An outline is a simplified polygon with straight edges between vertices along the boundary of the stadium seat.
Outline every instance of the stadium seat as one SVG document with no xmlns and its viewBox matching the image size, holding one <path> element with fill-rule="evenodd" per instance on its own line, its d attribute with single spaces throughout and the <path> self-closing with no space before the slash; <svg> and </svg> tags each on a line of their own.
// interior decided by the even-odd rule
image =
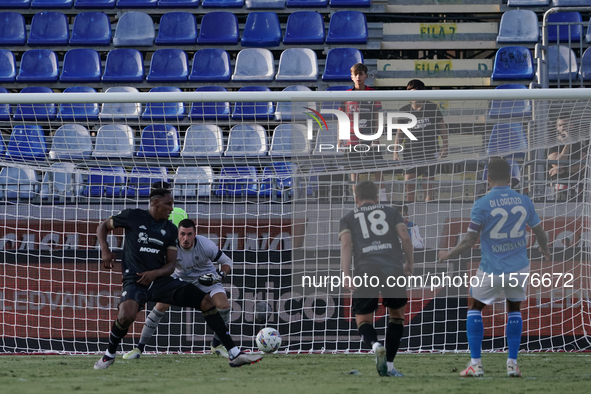
<svg viewBox="0 0 591 394">
<path fill-rule="evenodd" d="M 331 7 L 344 7 L 348 8 L 357 7 L 370 7 L 371 5 L 371 0 L 330 0 L 329 5 Z"/>
<path fill-rule="evenodd" d="M 285 7 L 286 0 L 246 0 L 245 3 L 247 9 L 284 9 Z"/>
<path fill-rule="evenodd" d="M 42 127 L 38 125 L 16 125 L 12 130 L 6 150 L 5 156 L 7 160 L 22 161 L 42 161 L 46 160 L 48 150 L 45 135 Z"/>
<path fill-rule="evenodd" d="M 141 113 L 141 103 L 103 103 L 99 115 L 99 119 L 137 119 Z M 137 93 L 138 89 L 131 87 L 111 87 L 106 90 L 105 93 L 128 93 L 130 92 Z"/>
<path fill-rule="evenodd" d="M 196 42 L 200 45 L 237 45 L 239 42 L 239 27 L 236 15 L 230 12 L 219 11 L 221 12 L 212 12 L 204 14 L 201 21 L 199 35 Z"/>
<path fill-rule="evenodd" d="M 269 167 L 264 167 L 260 186 L 259 195 L 262 196 L 275 198 L 276 197 L 293 197 L 294 184 L 293 183 L 293 177 L 298 171 L 298 167 L 296 164 L 287 162 L 275 162 Z"/>
<path fill-rule="evenodd" d="M 76 0 L 74 7 L 84 9 L 92 8 L 101 9 L 110 9 L 115 8 L 116 0 Z"/>
<path fill-rule="evenodd" d="M 130 158 L 134 155 L 135 147 L 134 131 L 129 126 L 120 124 L 108 124 L 100 127 L 97 132 L 92 157 L 97 158 Z"/>
<path fill-rule="evenodd" d="M 367 43 L 368 35 L 368 31 L 366 18 L 364 14 L 358 11 L 338 11 L 331 16 L 326 41 L 327 44 L 347 44 L 352 43 L 359 44 L 363 44 Z"/>
<path fill-rule="evenodd" d="M 289 48 L 281 53 L 276 80 L 281 81 L 316 81 L 318 78 L 318 70 L 316 53 L 312 50 L 308 48 Z"/>
<path fill-rule="evenodd" d="M 549 4 L 550 0 L 508 0 L 506 4 L 510 7 L 547 7 Z"/>
<path fill-rule="evenodd" d="M 281 29 L 278 16 L 275 12 L 250 12 L 247 18 L 243 31 L 241 41 L 241 45 L 247 47 L 275 47 L 280 45 L 282 36 L 281 33 Z"/>
<path fill-rule="evenodd" d="M 229 102 L 193 102 L 191 108 L 191 110 L 189 115 L 192 120 L 229 120 L 230 112 L 230 106 Z M 219 86 L 205 86 L 196 89 L 197 92 L 227 92 L 226 88 Z"/>
<path fill-rule="evenodd" d="M 197 36 L 197 23 L 194 15 L 188 12 L 168 12 L 161 17 L 157 36 L 155 40 L 155 45 L 191 45 L 195 44 Z"/>
<path fill-rule="evenodd" d="M 495 57 L 491 79 L 494 80 L 529 80 L 533 78 L 534 73 L 532 56 L 531 52 L 528 48 L 516 46 L 510 46 L 508 47 L 504 47 L 498 50 Z"/>
<path fill-rule="evenodd" d="M 11 106 L 8 104 L 0 104 L 0 121 L 9 121 L 12 113 L 11 110 Z M 0 94 L 9 93 L 11 93 L 6 89 L 0 86 Z M 0 156 L 4 151 L 4 145 L 2 142 L 0 145 Z"/>
<path fill-rule="evenodd" d="M 547 50 L 548 74 L 549 81 L 560 81 L 565 82 L 578 80 L 578 62 L 574 51 L 565 45 L 550 45 Z"/>
<path fill-rule="evenodd" d="M 183 197 L 187 198 L 205 196 L 209 197 L 211 193 L 213 181 L 213 172 L 210 166 L 196 167 L 186 167 L 182 166 L 177 168 L 175 181 L 173 188 L 173 197 Z"/>
<path fill-rule="evenodd" d="M 219 126 L 212 124 L 200 124 L 196 125 L 193 125 L 187 128 L 181 153 L 181 157 L 196 157 L 221 156 L 223 152 L 223 141 L 222 132 Z"/>
<path fill-rule="evenodd" d="M 225 156 L 261 156 L 267 153 L 266 131 L 262 126 L 254 124 L 239 124 L 231 128 L 225 153 Z"/>
<path fill-rule="evenodd" d="M 285 157 L 302 156 L 306 156 L 310 154 L 310 142 L 307 137 L 307 127 L 301 124 L 281 124 L 274 129 L 271 145 L 269 152 L 270 156 L 280 156 Z"/>
<path fill-rule="evenodd" d="M 48 9 L 55 8 L 63 8 L 67 9 L 71 8 L 74 2 L 73 0 L 32 0 L 31 4 L 31 8 L 35 9 L 36 8 Z"/>
<path fill-rule="evenodd" d="M 0 49 L 0 82 L 14 82 L 16 79 L 16 61 L 14 55 L 10 50 Z"/>
<path fill-rule="evenodd" d="M 502 156 L 513 159 L 525 157 L 525 152 L 527 149 L 527 140 L 521 123 L 498 123 L 493 126 L 486 152 L 488 156 Z"/>
<path fill-rule="evenodd" d="M 186 82 L 189 74 L 188 61 L 187 54 L 183 51 L 179 49 L 159 49 L 152 54 L 150 65 L 150 70 L 145 80 L 152 82 Z"/>
<path fill-rule="evenodd" d="M 90 169 L 90 174 L 88 175 L 87 184 L 82 191 L 82 195 L 88 197 L 124 197 L 126 190 L 126 173 L 124 167 L 94 167 Z"/>
<path fill-rule="evenodd" d="M 351 72 L 350 70 L 353 65 L 357 63 L 363 63 L 363 56 L 359 50 L 354 48 L 333 48 L 328 53 L 325 64 L 325 69 L 321 80 L 328 81 L 351 81 Z"/>
<path fill-rule="evenodd" d="M 317 129 L 316 134 L 316 142 L 315 147 L 313 151 L 313 155 L 322 155 L 339 156 L 344 154 L 343 152 L 338 150 L 338 123 L 333 121 L 330 117 L 327 121 L 328 130 L 323 126 Z"/>
<path fill-rule="evenodd" d="M 204 8 L 242 8 L 244 5 L 244 0 L 202 0 L 201 6 Z"/>
<path fill-rule="evenodd" d="M 18 104 L 14 116 L 14 120 L 19 121 L 47 121 L 54 120 L 56 116 L 56 106 L 52 102 L 47 104 Z M 48 87 L 38 87 L 34 86 L 32 87 L 27 87 L 22 89 L 20 93 L 25 94 L 53 93 L 52 89 Z"/>
<path fill-rule="evenodd" d="M 133 11 L 122 14 L 117 23 L 115 34 L 113 38 L 113 46 L 130 46 L 134 47 L 141 46 L 152 46 L 155 39 L 155 33 L 154 24 L 151 17 L 146 12 Z"/>
<path fill-rule="evenodd" d="M 158 2 L 158 0 L 117 0 L 117 8 L 157 8 Z"/>
<path fill-rule="evenodd" d="M 68 51 L 64 56 L 62 71 L 60 77 L 60 82 L 101 82 L 101 59 L 99 53 L 93 49 L 87 48 L 76 48 Z"/>
<path fill-rule="evenodd" d="M 321 14 L 313 11 L 298 11 L 290 14 L 288 18 L 284 37 L 283 38 L 283 43 L 287 45 L 320 45 L 324 43 L 325 39 L 325 35 L 324 22 Z"/>
<path fill-rule="evenodd" d="M 26 26 L 24 17 L 22 14 L 14 12 L 0 12 L 0 45 L 10 46 L 11 45 L 25 45 L 26 39 Z"/>
<path fill-rule="evenodd" d="M 337 110 L 342 106 L 342 102 L 340 101 L 336 101 L 334 102 L 322 102 L 321 110 L 322 109 L 337 109 Z M 334 85 L 336 86 L 331 86 L 326 89 L 326 91 L 346 91 L 352 89 L 352 86 L 344 85 Z"/>
<path fill-rule="evenodd" d="M 99 111 L 99 107 L 98 103 L 62 103 L 59 107 L 57 118 L 63 121 L 70 121 L 85 122 L 98 120 Z M 82 86 L 68 87 L 62 92 L 67 93 L 94 93 L 97 91 L 90 87 Z"/>
<path fill-rule="evenodd" d="M 168 182 L 168 173 L 166 167 L 144 167 L 135 166 L 132 169 L 127 182 L 126 196 L 131 197 L 148 197 L 150 193 L 151 184 L 158 181 Z"/>
<path fill-rule="evenodd" d="M 200 5 L 200 0 L 159 0 L 158 3 L 158 7 L 161 8 L 196 8 Z"/>
<path fill-rule="evenodd" d="M 272 53 L 268 49 L 260 48 L 251 48 L 247 49 L 244 49 L 239 52 L 236 59 L 234 73 L 232 76 L 232 81 L 272 81 L 274 77 L 275 73 L 274 58 Z"/>
<path fill-rule="evenodd" d="M 218 190 L 216 190 L 216 196 L 257 196 L 258 192 L 257 173 L 256 167 L 252 166 L 234 167 L 225 166 L 221 169 L 220 176 L 220 184 Z"/>
<path fill-rule="evenodd" d="M 552 0 L 552 6 L 555 7 L 591 7 L 591 0 Z"/>
<path fill-rule="evenodd" d="M 558 42 L 566 43 L 570 41 L 574 42 L 578 42 L 583 34 L 582 17 L 579 12 L 556 12 L 558 13 L 553 13 L 548 16 L 548 40 L 549 44 L 555 44 Z"/>
<path fill-rule="evenodd" d="M 524 117 L 532 115 L 532 111 L 531 102 L 528 100 L 492 100 L 489 115 L 490 118 L 501 118 Z M 519 84 L 504 84 L 496 87 L 496 89 L 527 89 L 527 86 Z"/>
<path fill-rule="evenodd" d="M 63 13 L 57 12 L 51 12 L 40 12 L 34 15 L 32 19 L 29 35 L 27 42 L 28 45 L 67 45 L 69 40 L 69 29 L 67 17 Z"/>
<path fill-rule="evenodd" d="M 74 163 L 64 162 L 53 163 L 45 173 L 41 184 L 40 193 L 42 199 L 51 199 L 56 200 L 74 198 L 80 195 L 83 188 L 83 179 L 82 174 L 76 171 L 76 166 Z"/>
<path fill-rule="evenodd" d="M 102 78 L 102 82 L 142 82 L 144 79 L 144 64 L 142 55 L 138 50 L 130 48 L 117 48 L 108 53 Z"/>
<path fill-rule="evenodd" d="M 591 80 L 591 50 L 590 52 L 588 47 L 583 54 L 582 56 L 581 63 L 580 76 L 583 81 L 587 81 Z"/>
<path fill-rule="evenodd" d="M 289 8 L 324 8 L 328 6 L 328 0 L 287 0 L 285 5 Z"/>
<path fill-rule="evenodd" d="M 136 154 L 139 157 L 178 157 L 180 153 L 179 134 L 177 130 L 174 126 L 166 124 L 151 124 L 153 125 L 146 126 L 141 133 L 140 144 L 138 151 Z"/>
<path fill-rule="evenodd" d="M 30 168 L 24 168 L 4 167 L 0 172 L 0 198 L 9 200 L 20 199 L 30 199 L 36 197 L 40 188 L 40 184 L 37 179 L 37 176 L 34 170 Z"/>
<path fill-rule="evenodd" d="M 270 120 L 274 114 L 273 102 L 236 102 L 232 114 L 232 120 Z M 245 99 L 248 99 L 248 92 L 268 92 L 271 90 L 267 87 L 259 86 L 247 86 L 239 89 L 239 92 L 244 92 Z"/>
<path fill-rule="evenodd" d="M 192 69 L 188 79 L 191 81 L 216 82 L 226 82 L 230 80 L 231 74 L 231 68 L 230 56 L 225 50 L 216 48 L 206 48 L 200 50 L 195 53 L 192 63 Z"/>
<path fill-rule="evenodd" d="M 87 128 L 79 124 L 66 124 L 58 128 L 53 136 L 51 149 L 48 156 L 52 159 L 69 160 L 90 158 L 93 146 L 90 134 Z"/>
<path fill-rule="evenodd" d="M 30 7 L 30 4 L 31 0 L 4 0 L 0 1 L 0 8 L 21 9 L 25 9 Z"/>
<path fill-rule="evenodd" d="M 105 46 L 111 44 L 111 24 L 108 16 L 102 12 L 82 12 L 75 17 L 73 24 L 72 33 L 69 42 L 70 45 L 92 46 Z"/>
<path fill-rule="evenodd" d="M 56 82 L 58 78 L 58 59 L 56 53 L 48 49 L 32 49 L 23 53 L 21 60 L 19 73 L 15 79 L 20 82 L 31 81 L 52 82 Z"/>
<path fill-rule="evenodd" d="M 185 107 L 183 102 L 166 102 L 164 103 L 147 103 L 144 111 L 142 115 L 142 120 L 153 121 L 173 120 L 178 121 L 184 118 L 185 114 Z M 178 87 L 161 86 L 163 87 L 155 87 L 150 90 L 150 92 L 182 92 Z"/>
<path fill-rule="evenodd" d="M 316 110 L 316 102 L 278 102 L 276 108 L 275 119 L 279 121 L 306 120 L 310 117 L 307 114 L 309 108 Z M 310 88 L 300 85 L 293 85 L 283 89 L 284 92 L 297 91 L 311 92 Z"/>
<path fill-rule="evenodd" d="M 540 30 L 537 15 L 531 10 L 527 10 L 519 9 L 506 11 L 502 16 L 499 28 L 499 32 L 496 41 L 499 43 L 538 43 L 540 34 L 539 33 Z"/>
</svg>

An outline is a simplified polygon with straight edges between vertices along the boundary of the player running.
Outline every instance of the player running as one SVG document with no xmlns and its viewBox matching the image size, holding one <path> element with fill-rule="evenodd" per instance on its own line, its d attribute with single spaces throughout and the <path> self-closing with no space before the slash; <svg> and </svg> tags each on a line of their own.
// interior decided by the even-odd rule
<svg viewBox="0 0 591 394">
<path fill-rule="evenodd" d="M 479 377 L 484 375 L 481 359 L 481 350 L 484 332 L 482 317 L 482 310 L 504 292 L 508 309 L 506 332 L 508 347 L 507 374 L 511 377 L 520 377 L 521 373 L 517 363 L 517 358 L 521 340 L 522 330 L 521 302 L 526 300 L 527 279 L 529 272 L 529 261 L 527 255 L 525 231 L 527 224 L 535 235 L 541 252 L 548 262 L 550 255 L 547 242 L 547 236 L 541 225 L 540 220 L 529 197 L 520 194 L 510 188 L 511 166 L 504 158 L 491 158 L 488 164 L 488 180 L 491 190 L 474 204 L 471 213 L 471 222 L 466 235 L 453 250 L 439 252 L 439 262 L 457 257 L 474 246 L 480 233 L 481 243 L 481 262 L 476 274 L 479 285 L 471 288 L 467 318 L 467 335 L 472 359 L 461 373 L 462 377 L 474 376 Z M 515 276 L 517 281 L 509 280 Z"/>
<path fill-rule="evenodd" d="M 195 223 L 190 219 L 182 219 L 178 225 L 178 241 L 176 267 L 172 276 L 195 285 L 202 291 L 210 296 L 214 304 L 218 310 L 227 326 L 230 319 L 230 306 L 222 281 L 231 271 L 233 263 L 231 259 L 218 248 L 212 241 L 205 237 L 197 235 Z M 163 316 L 170 307 L 169 304 L 159 302 L 148 315 L 137 347 L 124 355 L 122 359 L 136 359 L 140 357 L 146 345 L 154 334 Z M 228 358 L 228 353 L 215 332 L 210 346 L 212 353 Z M 213 263 L 221 263 L 221 270 L 216 270 Z"/>
<path fill-rule="evenodd" d="M 380 376 L 404 376 L 392 365 L 403 334 L 405 309 L 407 302 L 406 288 L 386 286 L 388 277 L 394 277 L 413 274 L 413 248 L 407 227 L 401 215 L 393 208 L 378 203 L 378 188 L 372 181 L 364 181 L 357 184 L 355 188 L 356 208 L 341 219 L 339 236 L 341 244 L 341 266 L 345 277 L 351 278 L 351 263 L 353 257 L 355 266 L 355 278 L 361 278 L 365 275 L 370 278 L 376 276 L 380 283 L 375 287 L 369 284 L 356 288 L 352 285 L 357 281 L 346 282 L 345 287 L 353 290 L 352 310 L 355 315 L 358 331 L 364 342 L 374 350 L 376 357 L 376 367 Z M 378 341 L 377 333 L 373 325 L 374 313 L 377 309 L 380 292 L 383 298 L 382 304 L 389 310 L 389 321 L 386 333 L 386 348 Z M 403 250 L 406 257 L 406 262 L 403 266 Z"/>
</svg>

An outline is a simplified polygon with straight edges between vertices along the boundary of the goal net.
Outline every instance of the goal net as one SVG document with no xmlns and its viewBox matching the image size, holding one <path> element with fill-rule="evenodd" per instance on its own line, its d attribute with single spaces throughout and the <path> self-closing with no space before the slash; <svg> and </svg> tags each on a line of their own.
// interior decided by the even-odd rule
<svg viewBox="0 0 591 394">
<path fill-rule="evenodd" d="M 220 92 L 0 94 L 0 125 L 4 142 L 0 147 L 0 352 L 94 352 L 105 349 L 121 291 L 120 263 L 112 271 L 102 268 L 96 234 L 98 223 L 126 208 L 147 208 L 150 185 L 157 181 L 170 182 L 176 204 L 197 224 L 197 233 L 213 240 L 235 263 L 225 285 L 231 306 L 230 331 L 243 348 L 255 348 L 253 337 L 263 326 L 277 327 L 283 338 L 282 352 L 364 351 L 351 312 L 351 295 L 341 288 L 339 220 L 354 207 L 353 182 L 370 179 L 380 183 L 380 200 L 404 210 L 413 236 L 415 271 L 410 287 L 401 351 L 467 351 L 465 323 L 469 283 L 480 262 L 479 244 L 456 260 L 438 265 L 436 252 L 454 247 L 466 232 L 473 202 L 487 192 L 486 165 L 491 156 L 505 156 L 512 162 L 512 187 L 532 198 L 549 238 L 553 262 L 541 261 L 535 238 L 528 232 L 527 245 L 531 260 L 527 302 L 523 302 L 523 350 L 581 350 L 589 348 L 590 312 L 590 247 L 588 150 L 591 126 L 591 94 L 585 90 L 519 90 L 474 91 L 272 92 L 236 93 Z M 198 352 L 208 350 L 211 336 L 199 311 L 172 307 L 145 350 L 149 352 Z M 505 350 L 506 305 L 501 298 L 484 310 L 484 350 Z M 146 312 L 142 310 L 120 349 L 129 351 L 139 338 Z M 383 339 L 388 321 L 384 307 L 375 313 L 375 326 Z M 111 247 L 121 258 L 123 232 L 117 229 L 108 238 Z"/>
</svg>

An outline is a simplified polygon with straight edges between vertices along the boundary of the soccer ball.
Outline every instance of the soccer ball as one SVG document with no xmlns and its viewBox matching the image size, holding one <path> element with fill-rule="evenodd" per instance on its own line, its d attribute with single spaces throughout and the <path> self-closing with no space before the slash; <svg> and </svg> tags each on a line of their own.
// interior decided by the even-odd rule
<svg viewBox="0 0 591 394">
<path fill-rule="evenodd" d="M 270 327 L 266 327 L 259 331 L 256 337 L 256 343 L 258 347 L 262 352 L 269 353 L 273 352 L 277 350 L 281 344 L 282 340 L 280 335 L 278 331 Z"/>
</svg>

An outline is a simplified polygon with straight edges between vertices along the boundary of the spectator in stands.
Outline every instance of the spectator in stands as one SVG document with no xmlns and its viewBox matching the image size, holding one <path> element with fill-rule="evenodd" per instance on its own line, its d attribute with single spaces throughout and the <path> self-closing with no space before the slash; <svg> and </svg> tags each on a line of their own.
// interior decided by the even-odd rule
<svg viewBox="0 0 591 394">
<path fill-rule="evenodd" d="M 375 161 L 383 158 L 382 154 L 379 150 L 379 140 L 360 140 L 355 133 L 354 114 L 358 112 L 358 130 L 360 134 L 369 136 L 377 133 L 378 121 L 378 113 L 382 109 L 380 101 L 345 101 L 340 109 L 350 117 L 350 140 L 340 141 L 340 145 L 348 152 L 348 161 L 354 168 L 362 165 L 362 161 L 377 168 Z M 368 77 L 368 67 L 362 63 L 356 63 L 351 68 L 351 78 L 354 83 L 354 87 L 346 91 L 373 91 L 374 89 L 365 85 L 365 82 Z M 379 201 L 386 201 L 386 193 L 385 186 L 382 184 L 380 188 L 379 197 Z M 382 171 L 373 171 L 374 176 L 376 183 L 382 183 Z M 354 186 L 357 181 L 357 173 L 351 173 L 350 178 Z M 369 163 L 372 160 L 374 164 Z"/>
<path fill-rule="evenodd" d="M 424 241 L 421 235 L 418 227 L 413 222 L 409 220 L 409 210 L 407 205 L 403 205 L 402 207 L 398 207 L 396 208 L 403 218 L 408 229 L 410 235 L 414 250 L 419 250 L 424 249 L 425 245 L 424 246 Z"/>
<path fill-rule="evenodd" d="M 403 154 L 406 160 L 411 160 L 415 163 L 422 161 L 446 157 L 448 153 L 448 131 L 442 115 L 435 103 L 428 101 L 412 101 L 411 103 L 401 108 L 400 112 L 410 113 L 417 118 L 417 125 L 409 129 L 417 139 L 416 141 L 402 140 L 405 135 L 400 128 L 396 133 L 394 144 L 400 144 L 404 146 Z M 415 184 L 408 182 L 420 176 L 427 180 L 427 194 L 425 201 L 434 201 L 434 190 L 429 186 L 434 179 L 437 169 L 437 164 L 420 166 L 409 170 L 405 175 L 406 187 L 406 201 L 415 202 Z M 413 79 L 407 85 L 407 90 L 425 90 L 425 85 L 421 80 Z M 394 152 L 393 159 L 400 160 L 398 152 Z M 442 146 L 440 150 L 438 141 L 441 136 Z M 405 121 L 399 118 L 400 122 Z"/>
</svg>

